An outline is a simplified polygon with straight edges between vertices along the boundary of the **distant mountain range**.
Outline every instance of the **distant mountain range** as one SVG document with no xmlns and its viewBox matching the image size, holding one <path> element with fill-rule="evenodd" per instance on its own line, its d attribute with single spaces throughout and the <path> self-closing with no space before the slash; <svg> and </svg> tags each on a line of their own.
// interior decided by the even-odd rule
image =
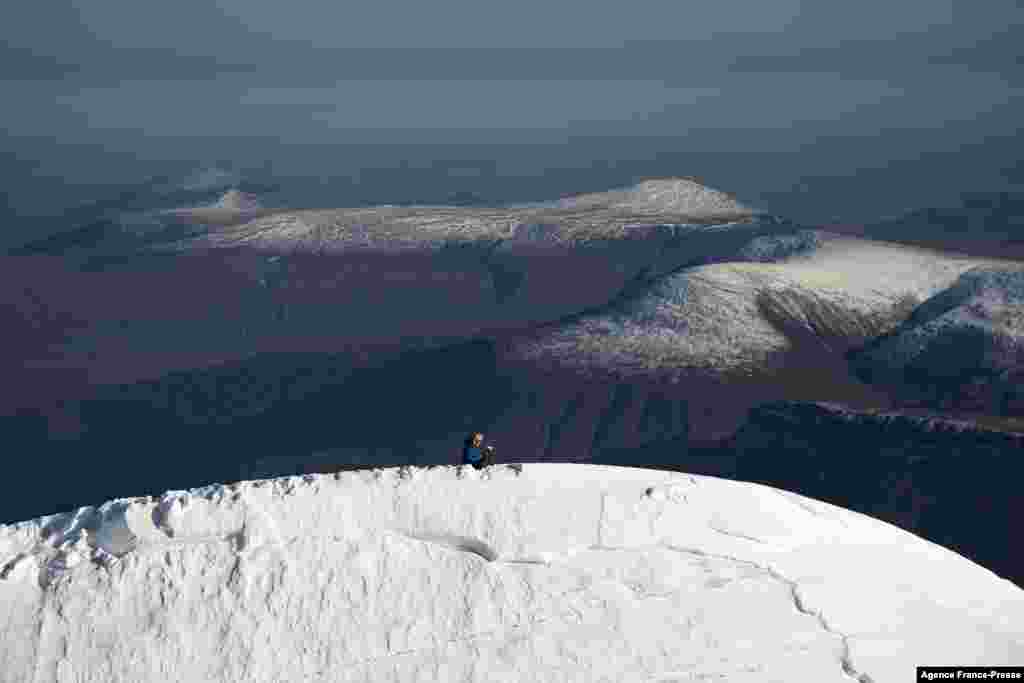
<svg viewBox="0 0 1024 683">
<path fill-rule="evenodd" d="M 962 212 L 974 232 L 958 242 L 951 218 L 930 233 L 928 211 L 873 226 L 812 228 L 761 212 L 688 178 L 670 178 L 540 203 L 505 206 L 389 206 L 297 211 L 266 206 L 258 188 L 183 190 L 179 206 L 100 208 L 91 223 L 23 247 L 2 259 L 0 323 L 8 333 L 0 409 L 5 432 L 26 448 L 68 462 L 69 484 L 50 489 L 51 500 L 10 498 L 0 506 L 0 519 L 14 519 L 83 503 L 81 481 L 93 481 L 96 499 L 323 467 L 452 462 L 466 430 L 480 429 L 499 445 L 499 461 L 641 462 L 656 453 L 663 466 L 743 477 L 750 460 L 735 445 L 763 404 L 835 405 L 867 415 L 888 411 L 929 413 L 1003 431 L 1024 430 L 1021 336 L 1023 267 L 994 247 L 1012 239 L 1016 201 L 1010 196 L 969 197 Z M 792 474 L 791 487 L 813 497 L 827 493 L 816 476 Z M 844 467 L 817 445 L 819 471 Z M 989 476 L 1003 478 L 1012 460 L 996 458 Z M 868 446 L 857 456 L 883 468 L 878 449 Z M 17 463 L 23 476 L 36 476 L 43 460 Z M 1005 455 L 1018 447 L 1012 440 L 996 448 Z M 858 509 L 855 490 L 841 504 Z"/>
<path fill-rule="evenodd" d="M 1024 258 L 1024 192 L 1007 192 L 979 192 L 965 193 L 954 206 L 920 209 L 898 216 L 862 225 L 830 225 L 824 227 L 834 232 L 873 239 L 957 251 L 977 256 L 1020 259 Z"/>
</svg>

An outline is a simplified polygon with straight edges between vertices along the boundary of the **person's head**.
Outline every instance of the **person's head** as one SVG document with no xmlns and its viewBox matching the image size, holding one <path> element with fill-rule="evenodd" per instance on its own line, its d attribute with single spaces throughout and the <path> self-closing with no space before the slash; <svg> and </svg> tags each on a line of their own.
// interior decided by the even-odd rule
<svg viewBox="0 0 1024 683">
<path fill-rule="evenodd" d="M 473 446 L 480 446 L 483 442 L 484 434 L 477 432 L 473 434 L 471 440 Z"/>
</svg>

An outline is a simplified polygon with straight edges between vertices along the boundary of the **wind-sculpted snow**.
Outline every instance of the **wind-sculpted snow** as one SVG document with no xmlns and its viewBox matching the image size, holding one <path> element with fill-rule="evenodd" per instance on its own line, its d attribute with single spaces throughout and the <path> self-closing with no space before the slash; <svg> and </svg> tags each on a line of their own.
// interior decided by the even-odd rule
<svg viewBox="0 0 1024 683">
<path fill-rule="evenodd" d="M 636 227 L 675 226 L 694 228 L 707 225 L 747 222 L 759 214 L 721 193 L 686 180 L 646 181 L 631 188 L 578 196 L 552 202 L 497 208 L 426 206 L 385 206 L 356 209 L 336 209 L 278 212 L 226 230 L 212 230 L 203 236 L 170 246 L 177 249 L 247 245 L 260 248 L 321 253 L 354 248 L 394 249 L 439 246 L 449 241 L 482 240 L 577 244 L 596 240 L 628 238 L 639 232 Z M 236 202 L 221 199 L 219 205 Z M 154 245 L 163 250 L 169 245 Z"/>
<path fill-rule="evenodd" d="M 599 466 L 529 464 L 517 467 L 394 469 L 251 482 L 131 499 L 0 528 L 0 681 L 74 680 L 79 681 L 390 681 L 763 680 L 897 682 L 911 677 L 917 664 L 1009 666 L 1024 658 L 1024 592 L 960 556 L 872 518 L 769 487 L 697 476 Z"/>
<path fill-rule="evenodd" d="M 768 358 L 802 343 L 801 336 L 811 337 L 822 345 L 837 344 L 849 348 L 894 328 L 912 309 L 908 302 L 927 298 L 952 283 L 961 273 L 982 261 L 914 249 L 847 239 L 813 231 L 757 237 L 737 252 L 735 261 L 685 268 L 655 283 L 646 291 L 611 310 L 583 316 L 523 342 L 511 355 L 578 367 L 599 367 L 623 374 L 695 369 L 724 373 L 751 373 L 763 369 Z"/>
<path fill-rule="evenodd" d="M 548 202 L 541 202 L 519 205 L 523 208 L 596 209 L 646 214 L 698 212 L 702 215 L 716 214 L 733 215 L 738 211 L 754 211 L 739 203 L 729 194 L 711 189 L 694 179 L 685 178 L 681 179 L 665 179 L 644 181 L 632 187 L 596 193 L 584 193 Z"/>
<path fill-rule="evenodd" d="M 812 401 L 829 400 L 864 409 L 888 408 L 893 400 L 884 387 L 866 383 L 852 371 L 845 354 L 898 327 L 920 302 L 950 286 L 964 271 L 990 262 L 958 255 L 842 237 L 831 233 L 793 230 L 791 226 L 780 226 L 772 234 L 751 236 L 722 260 L 683 268 L 624 294 L 611 305 L 531 330 L 500 350 L 509 375 L 529 376 L 533 384 L 576 386 L 575 394 L 568 392 L 572 414 L 557 431 L 561 440 L 571 436 L 574 453 L 595 455 L 601 433 L 634 434 L 632 438 L 604 443 L 610 450 L 641 446 L 635 426 L 649 396 L 682 405 L 684 429 L 658 438 L 686 437 L 692 442 L 715 441 L 729 437 L 742 423 L 749 409 L 761 402 L 776 400 Z M 537 447 L 522 440 L 532 421 L 523 420 L 518 430 L 504 427 L 511 419 L 501 421 L 502 440 L 514 439 L 525 452 Z M 620 406 L 612 397 L 622 382 L 645 389 Z M 606 415 L 612 408 L 623 411 L 619 416 Z M 685 452 L 678 452 L 679 463 L 686 463 Z M 614 425 L 606 431 L 597 427 L 606 422 Z M 551 441 L 538 436 L 533 443 Z"/>
</svg>

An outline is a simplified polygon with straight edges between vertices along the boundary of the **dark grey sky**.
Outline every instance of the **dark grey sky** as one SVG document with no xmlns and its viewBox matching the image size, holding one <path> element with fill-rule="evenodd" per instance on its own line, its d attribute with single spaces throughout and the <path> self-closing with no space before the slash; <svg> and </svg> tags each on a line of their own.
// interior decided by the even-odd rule
<svg viewBox="0 0 1024 683">
<path fill-rule="evenodd" d="M 410 145 L 407 162 L 426 166 L 446 143 L 465 157 L 465 145 L 544 142 L 543 154 L 503 162 L 492 148 L 477 148 L 499 169 L 488 182 L 507 185 L 509 198 L 519 199 L 516 177 L 531 177 L 529 192 L 545 196 L 618 184 L 638 175 L 695 175 L 764 208 L 804 220 L 866 219 L 926 204 L 946 204 L 958 190 L 1001 189 L 1013 180 L 1020 158 L 1022 11 L 1010 0 L 864 0 L 854 3 L 825 0 L 716 0 L 627 3 L 608 0 L 524 0 L 510 4 L 466 0 L 256 3 L 246 0 L 109 3 L 43 0 L 23 5 L 0 25 L 0 79 L 4 88 L 2 165 L 9 206 L 28 214 L 62 201 L 45 188 L 59 179 L 63 192 L 87 194 L 96 183 L 121 183 L 164 160 L 205 165 L 212 159 L 249 164 L 291 158 L 281 172 L 322 176 L 351 174 L 354 156 L 344 151 L 353 142 Z M 561 187 L 574 167 L 595 187 Z M 565 170 L 545 188 L 538 179 L 550 167 Z M 314 150 L 304 170 L 296 146 Z M 596 159 L 606 171 L 594 175 Z"/>
</svg>

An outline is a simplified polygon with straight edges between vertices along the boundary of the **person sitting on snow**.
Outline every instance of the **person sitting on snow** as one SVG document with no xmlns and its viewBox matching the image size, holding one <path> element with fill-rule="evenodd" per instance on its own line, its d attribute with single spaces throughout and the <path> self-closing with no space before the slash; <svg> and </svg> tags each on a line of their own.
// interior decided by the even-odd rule
<svg viewBox="0 0 1024 683">
<path fill-rule="evenodd" d="M 495 449 L 491 446 L 483 446 L 484 434 L 477 432 L 473 432 L 466 440 L 463 450 L 463 464 L 468 464 L 479 470 L 483 468 L 494 464 Z"/>
</svg>

